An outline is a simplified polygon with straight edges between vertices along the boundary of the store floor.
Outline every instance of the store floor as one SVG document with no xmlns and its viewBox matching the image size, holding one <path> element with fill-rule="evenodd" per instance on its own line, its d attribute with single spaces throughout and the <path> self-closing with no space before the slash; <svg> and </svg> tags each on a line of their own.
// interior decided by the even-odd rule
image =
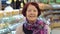
<svg viewBox="0 0 60 34">
<path fill-rule="evenodd" d="M 52 30 L 52 34 L 60 34 L 60 28 L 57 28 Z"/>
</svg>

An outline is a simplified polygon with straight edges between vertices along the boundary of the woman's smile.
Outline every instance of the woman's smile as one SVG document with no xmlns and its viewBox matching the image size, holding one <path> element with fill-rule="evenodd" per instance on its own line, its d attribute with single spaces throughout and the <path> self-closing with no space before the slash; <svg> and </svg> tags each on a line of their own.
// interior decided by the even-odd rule
<svg viewBox="0 0 60 34">
<path fill-rule="evenodd" d="M 31 17 L 31 18 L 36 16 L 33 15 L 28 16 Z"/>
</svg>

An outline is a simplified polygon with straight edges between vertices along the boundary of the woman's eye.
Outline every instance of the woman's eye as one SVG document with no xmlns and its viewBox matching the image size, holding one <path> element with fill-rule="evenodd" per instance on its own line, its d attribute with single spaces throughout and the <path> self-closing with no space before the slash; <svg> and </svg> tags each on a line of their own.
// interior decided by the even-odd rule
<svg viewBox="0 0 60 34">
<path fill-rule="evenodd" d="M 36 12 L 36 10 L 33 11 Z"/>
</svg>

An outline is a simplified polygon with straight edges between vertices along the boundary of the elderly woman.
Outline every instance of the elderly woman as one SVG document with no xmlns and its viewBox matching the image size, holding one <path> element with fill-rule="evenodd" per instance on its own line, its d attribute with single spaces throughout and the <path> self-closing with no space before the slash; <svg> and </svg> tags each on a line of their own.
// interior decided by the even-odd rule
<svg viewBox="0 0 60 34">
<path fill-rule="evenodd" d="M 21 24 L 18 28 L 17 26 L 16 33 L 17 34 L 49 34 L 48 31 L 49 33 L 48 25 L 41 20 L 37 19 L 41 13 L 41 11 L 37 3 L 33 2 L 30 2 L 26 4 L 23 8 L 22 13 L 26 18 L 25 23 L 24 22 L 22 26 Z"/>
</svg>

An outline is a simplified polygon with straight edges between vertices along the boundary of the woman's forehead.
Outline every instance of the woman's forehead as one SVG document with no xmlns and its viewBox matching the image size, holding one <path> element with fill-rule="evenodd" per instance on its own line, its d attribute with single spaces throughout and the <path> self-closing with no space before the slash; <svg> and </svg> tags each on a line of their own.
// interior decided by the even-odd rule
<svg viewBox="0 0 60 34">
<path fill-rule="evenodd" d="M 30 4 L 27 8 L 30 9 L 37 9 L 35 6 Z"/>
</svg>

